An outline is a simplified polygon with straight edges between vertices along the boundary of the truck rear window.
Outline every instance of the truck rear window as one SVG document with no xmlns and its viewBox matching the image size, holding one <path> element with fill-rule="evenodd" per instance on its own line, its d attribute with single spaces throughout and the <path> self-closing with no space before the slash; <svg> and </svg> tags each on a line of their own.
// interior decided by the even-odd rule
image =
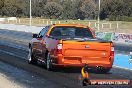
<svg viewBox="0 0 132 88">
<path fill-rule="evenodd" d="M 62 27 L 58 26 L 60 27 L 55 27 L 51 30 L 50 35 L 51 36 L 55 37 L 68 38 L 66 37 L 71 38 L 93 38 L 93 36 L 91 32 L 88 28 L 75 27 L 71 27 L 65 26 L 67 27 Z"/>
</svg>

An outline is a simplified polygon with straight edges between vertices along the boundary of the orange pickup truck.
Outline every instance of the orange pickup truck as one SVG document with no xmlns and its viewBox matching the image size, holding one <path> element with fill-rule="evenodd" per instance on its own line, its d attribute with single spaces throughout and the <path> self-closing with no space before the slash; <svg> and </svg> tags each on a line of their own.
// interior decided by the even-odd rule
<svg viewBox="0 0 132 88">
<path fill-rule="evenodd" d="M 93 68 L 101 70 L 99 71 L 107 72 L 112 68 L 114 57 L 114 49 L 113 44 L 111 41 L 107 41 L 99 39 L 96 38 L 93 31 L 88 27 L 83 25 L 75 24 L 54 24 L 45 27 L 41 30 L 39 34 L 33 34 L 33 39 L 30 41 L 29 46 L 29 56 L 28 54 L 29 63 L 37 63 L 37 61 L 39 61 L 43 62 L 46 66 L 47 69 L 50 70 L 54 67 L 59 66 L 67 67 L 68 66 L 78 66 L 80 67 L 86 65 L 84 64 L 88 64 L 89 68 Z"/>
</svg>

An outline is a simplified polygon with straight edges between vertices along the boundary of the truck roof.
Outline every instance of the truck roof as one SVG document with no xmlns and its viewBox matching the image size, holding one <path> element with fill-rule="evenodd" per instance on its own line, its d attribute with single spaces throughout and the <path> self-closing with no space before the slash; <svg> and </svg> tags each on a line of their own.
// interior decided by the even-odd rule
<svg viewBox="0 0 132 88">
<path fill-rule="evenodd" d="M 87 28 L 89 27 L 81 24 L 52 24 L 55 26 L 71 26 L 80 27 Z"/>
</svg>

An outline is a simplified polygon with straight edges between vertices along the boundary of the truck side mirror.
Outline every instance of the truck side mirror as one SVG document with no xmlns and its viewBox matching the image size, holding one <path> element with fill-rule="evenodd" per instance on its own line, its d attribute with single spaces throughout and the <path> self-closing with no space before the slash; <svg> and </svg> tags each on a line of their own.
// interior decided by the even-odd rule
<svg viewBox="0 0 132 88">
<path fill-rule="evenodd" d="M 49 37 L 49 35 L 47 34 L 44 36 Z"/>
<path fill-rule="evenodd" d="M 33 38 L 37 38 L 38 36 L 38 34 L 33 34 L 32 36 Z"/>
</svg>

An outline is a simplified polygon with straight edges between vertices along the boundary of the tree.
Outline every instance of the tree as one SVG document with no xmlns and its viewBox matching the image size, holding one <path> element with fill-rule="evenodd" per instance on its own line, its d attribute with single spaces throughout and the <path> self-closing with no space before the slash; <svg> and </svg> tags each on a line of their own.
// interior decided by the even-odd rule
<svg viewBox="0 0 132 88">
<path fill-rule="evenodd" d="M 77 12 L 77 8 L 74 6 L 76 5 L 73 1 L 69 0 L 65 0 L 67 1 L 62 2 L 62 4 L 64 11 L 63 9 L 63 14 L 62 15 L 63 19 L 76 19 L 76 15 L 75 15 Z"/>
<path fill-rule="evenodd" d="M 61 17 L 61 15 L 63 11 L 63 9 L 61 5 L 55 2 L 48 2 L 45 6 L 44 10 L 46 11 L 44 13 L 47 17 L 52 18 L 58 18 L 60 15 Z"/>
<path fill-rule="evenodd" d="M 42 17 L 40 16 L 51 18 L 57 18 L 61 17 L 61 19 L 94 19 L 97 17 L 98 7 L 98 0 L 32 0 L 32 16 L 37 17 Z M 102 20 L 108 18 L 106 19 L 115 20 L 123 20 L 127 19 L 131 21 L 132 13 L 132 1 L 130 0 L 101 0 L 101 8 L 100 17 Z M 29 0 L 0 0 L 0 15 L 5 16 L 12 16 L 23 17 L 28 16 L 29 18 Z"/>
<path fill-rule="evenodd" d="M 41 17 L 42 13 L 42 10 L 40 5 L 39 2 L 34 2 L 36 3 L 32 3 L 32 15 L 34 16 Z"/>
<path fill-rule="evenodd" d="M 2 15 L 2 8 L 4 5 L 4 0 L 0 0 L 0 15 Z"/>
<path fill-rule="evenodd" d="M 17 8 L 14 6 L 6 6 L 2 8 L 2 10 L 3 14 L 1 15 L 10 16 L 15 16 L 16 18 L 17 14 Z"/>
<path fill-rule="evenodd" d="M 94 1 L 92 0 L 85 0 L 82 4 L 81 8 L 80 6 L 80 11 L 85 18 L 90 18 L 91 19 L 92 18 L 93 20 L 96 10 L 96 5 Z"/>
<path fill-rule="evenodd" d="M 0 0 L 0 10 L 4 5 L 4 0 Z"/>
<path fill-rule="evenodd" d="M 100 3 L 102 3 L 101 6 L 102 4 L 101 9 L 101 17 L 100 15 L 101 19 L 109 18 L 111 20 L 121 20 L 123 16 L 131 16 L 132 12 L 132 4 L 131 0 L 104 0 Z"/>
</svg>

